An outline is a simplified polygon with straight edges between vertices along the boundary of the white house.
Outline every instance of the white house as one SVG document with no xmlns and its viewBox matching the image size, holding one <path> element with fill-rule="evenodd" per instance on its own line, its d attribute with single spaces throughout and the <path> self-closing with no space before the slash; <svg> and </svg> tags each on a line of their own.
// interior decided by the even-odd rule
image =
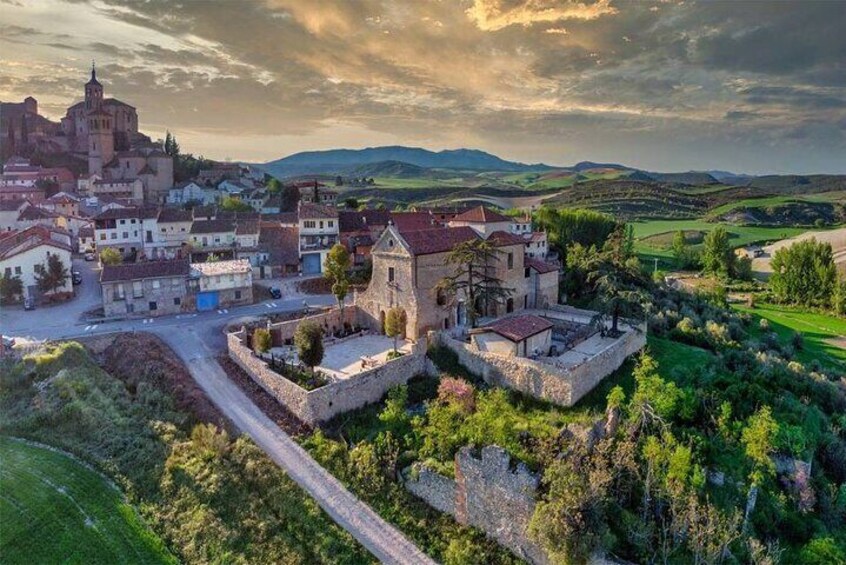
<svg viewBox="0 0 846 565">
<path fill-rule="evenodd" d="M 191 202 L 197 202 L 206 205 L 214 204 L 219 198 L 219 193 L 213 189 L 203 187 L 195 182 L 187 182 L 175 186 L 169 189 L 166 201 L 169 204 L 182 205 Z"/>
<path fill-rule="evenodd" d="M 35 298 L 41 295 L 38 289 L 36 275 L 41 269 L 46 268 L 48 259 L 52 255 L 57 255 L 65 267 L 69 270 L 72 266 L 71 249 L 69 242 L 58 233 L 55 237 L 49 228 L 38 225 L 21 231 L 0 234 L 0 274 L 11 277 L 20 277 L 23 285 L 23 291 L 24 297 Z M 63 285 L 56 290 L 56 294 L 73 292 L 71 277 L 67 277 Z"/>
<path fill-rule="evenodd" d="M 143 203 L 144 199 L 143 183 L 139 178 L 132 179 L 112 179 L 108 180 L 104 179 L 96 180 L 91 183 L 88 190 L 89 194 L 97 196 L 108 196 L 130 200 L 137 204 Z"/>
<path fill-rule="evenodd" d="M 155 210 L 146 210 L 136 207 L 131 208 L 115 208 L 104 211 L 94 217 L 95 243 L 98 251 L 110 246 L 125 255 L 142 252 L 144 248 L 144 219 L 155 218 Z"/>
<path fill-rule="evenodd" d="M 302 264 L 302 274 L 318 274 L 322 272 L 326 257 L 330 249 L 339 241 L 339 228 L 338 213 L 336 209 L 317 204 L 300 202 L 298 209 L 299 253 Z"/>
</svg>

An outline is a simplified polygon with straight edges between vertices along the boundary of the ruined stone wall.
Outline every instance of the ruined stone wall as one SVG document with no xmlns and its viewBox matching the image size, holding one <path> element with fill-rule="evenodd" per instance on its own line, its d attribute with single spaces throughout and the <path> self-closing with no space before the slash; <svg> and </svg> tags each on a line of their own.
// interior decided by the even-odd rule
<svg viewBox="0 0 846 565">
<path fill-rule="evenodd" d="M 568 407 L 574 404 L 608 375 L 620 367 L 627 357 L 644 347 L 646 340 L 646 332 L 630 330 L 603 351 L 576 367 L 569 369 L 521 357 L 507 357 L 480 351 L 471 345 L 454 339 L 441 332 L 433 336 L 433 340 L 447 347 L 456 353 L 460 361 L 468 370 L 481 377 L 489 384 L 517 390 L 532 397 L 543 399 L 558 405 Z"/>
<path fill-rule="evenodd" d="M 331 335 L 337 330 L 343 328 L 344 321 L 352 325 L 362 325 L 360 311 L 355 307 L 346 306 L 344 309 L 342 321 L 341 314 L 337 308 L 333 308 L 325 312 L 297 319 L 274 323 L 270 327 L 272 337 L 274 346 L 280 346 L 287 340 L 292 339 L 295 332 L 300 323 L 306 320 L 313 322 L 324 328 L 326 335 Z"/>
<path fill-rule="evenodd" d="M 527 530 L 536 505 L 536 495 L 539 482 L 539 476 L 532 473 L 520 462 L 513 469 L 510 458 L 505 450 L 497 446 L 485 446 L 478 458 L 470 447 L 461 448 L 455 458 L 455 480 L 445 477 L 419 464 L 407 473 L 406 488 L 435 508 L 453 515 L 458 522 L 480 528 L 502 545 L 508 548 L 518 556 L 532 563 L 545 564 L 548 560 L 543 550 L 528 538 Z"/>
<path fill-rule="evenodd" d="M 327 421 L 339 414 L 379 401 L 390 388 L 405 383 L 416 375 L 434 372 L 434 367 L 428 362 L 423 347 L 418 347 L 411 353 L 372 369 L 343 380 L 332 382 L 314 390 L 308 391 L 272 370 L 243 343 L 244 333 L 240 331 L 227 334 L 229 356 L 257 383 L 301 420 L 310 425 L 316 425 Z"/>
</svg>

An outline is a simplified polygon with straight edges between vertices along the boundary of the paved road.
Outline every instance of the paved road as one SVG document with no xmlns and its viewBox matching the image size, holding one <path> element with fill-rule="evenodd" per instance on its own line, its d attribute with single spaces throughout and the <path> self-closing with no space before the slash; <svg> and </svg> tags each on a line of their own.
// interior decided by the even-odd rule
<svg viewBox="0 0 846 565">
<path fill-rule="evenodd" d="M 177 352 L 207 395 L 239 429 L 246 433 L 296 482 L 314 498 L 333 520 L 350 533 L 366 548 L 381 561 L 387 563 L 434 563 L 400 532 L 381 518 L 368 506 L 359 500 L 276 425 L 230 380 L 214 358 L 214 352 L 196 332 L 176 327 L 168 327 L 155 331 Z"/>
<path fill-rule="evenodd" d="M 398 530 L 382 519 L 325 470 L 258 408 L 228 377 L 214 357 L 226 346 L 222 328 L 229 323 L 263 314 L 296 310 L 303 307 L 303 300 L 297 299 L 269 301 L 260 304 L 218 311 L 162 317 L 148 320 L 131 320 L 97 324 L 78 322 L 82 304 L 69 303 L 28 312 L 13 309 L 0 312 L 0 329 L 4 335 L 37 339 L 62 339 L 129 331 L 147 331 L 161 337 L 183 360 L 191 374 L 208 396 L 239 430 L 247 434 L 342 527 L 382 562 L 403 564 L 434 563 Z M 334 296 L 314 296 L 307 299 L 310 306 L 335 304 Z M 49 311 L 49 315 L 29 316 L 35 312 Z"/>
</svg>

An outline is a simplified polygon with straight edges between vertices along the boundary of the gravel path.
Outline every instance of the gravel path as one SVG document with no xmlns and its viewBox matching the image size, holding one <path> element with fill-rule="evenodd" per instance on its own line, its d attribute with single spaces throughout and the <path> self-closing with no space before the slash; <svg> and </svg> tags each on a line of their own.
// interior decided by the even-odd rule
<svg viewBox="0 0 846 565">
<path fill-rule="evenodd" d="M 363 546 L 384 563 L 410 564 L 435 563 L 394 527 L 383 520 L 368 506 L 358 499 L 274 423 L 230 380 L 214 357 L 214 353 L 201 338 L 190 332 L 161 330 L 156 332 L 169 344 L 185 363 L 191 374 L 208 396 L 239 429 L 250 436 L 289 476 L 314 498 L 333 520 L 355 537 Z"/>
</svg>

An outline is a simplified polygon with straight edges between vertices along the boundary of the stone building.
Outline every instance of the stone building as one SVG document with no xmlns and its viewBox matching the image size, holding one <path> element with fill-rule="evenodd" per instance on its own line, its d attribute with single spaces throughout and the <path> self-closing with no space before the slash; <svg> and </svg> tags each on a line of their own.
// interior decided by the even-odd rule
<svg viewBox="0 0 846 565">
<path fill-rule="evenodd" d="M 529 357 L 535 355 L 547 355 L 552 343 L 552 331 L 553 325 L 550 321 L 535 315 L 518 315 L 497 320 L 477 330 L 471 330 L 471 342 L 479 351 L 493 353 L 510 357 Z"/>
<path fill-rule="evenodd" d="M 241 259 L 199 263 L 192 263 L 191 268 L 191 277 L 196 280 L 197 300 L 197 309 L 204 310 L 248 304 L 252 304 L 252 269 L 249 261 Z"/>
<path fill-rule="evenodd" d="M 193 300 L 189 295 L 188 277 L 190 273 L 190 266 L 187 260 L 174 260 L 172 261 L 152 261 L 128 264 L 104 265 L 100 278 L 104 315 L 108 317 L 113 316 L 136 315 L 152 317 L 194 310 Z"/>
</svg>

